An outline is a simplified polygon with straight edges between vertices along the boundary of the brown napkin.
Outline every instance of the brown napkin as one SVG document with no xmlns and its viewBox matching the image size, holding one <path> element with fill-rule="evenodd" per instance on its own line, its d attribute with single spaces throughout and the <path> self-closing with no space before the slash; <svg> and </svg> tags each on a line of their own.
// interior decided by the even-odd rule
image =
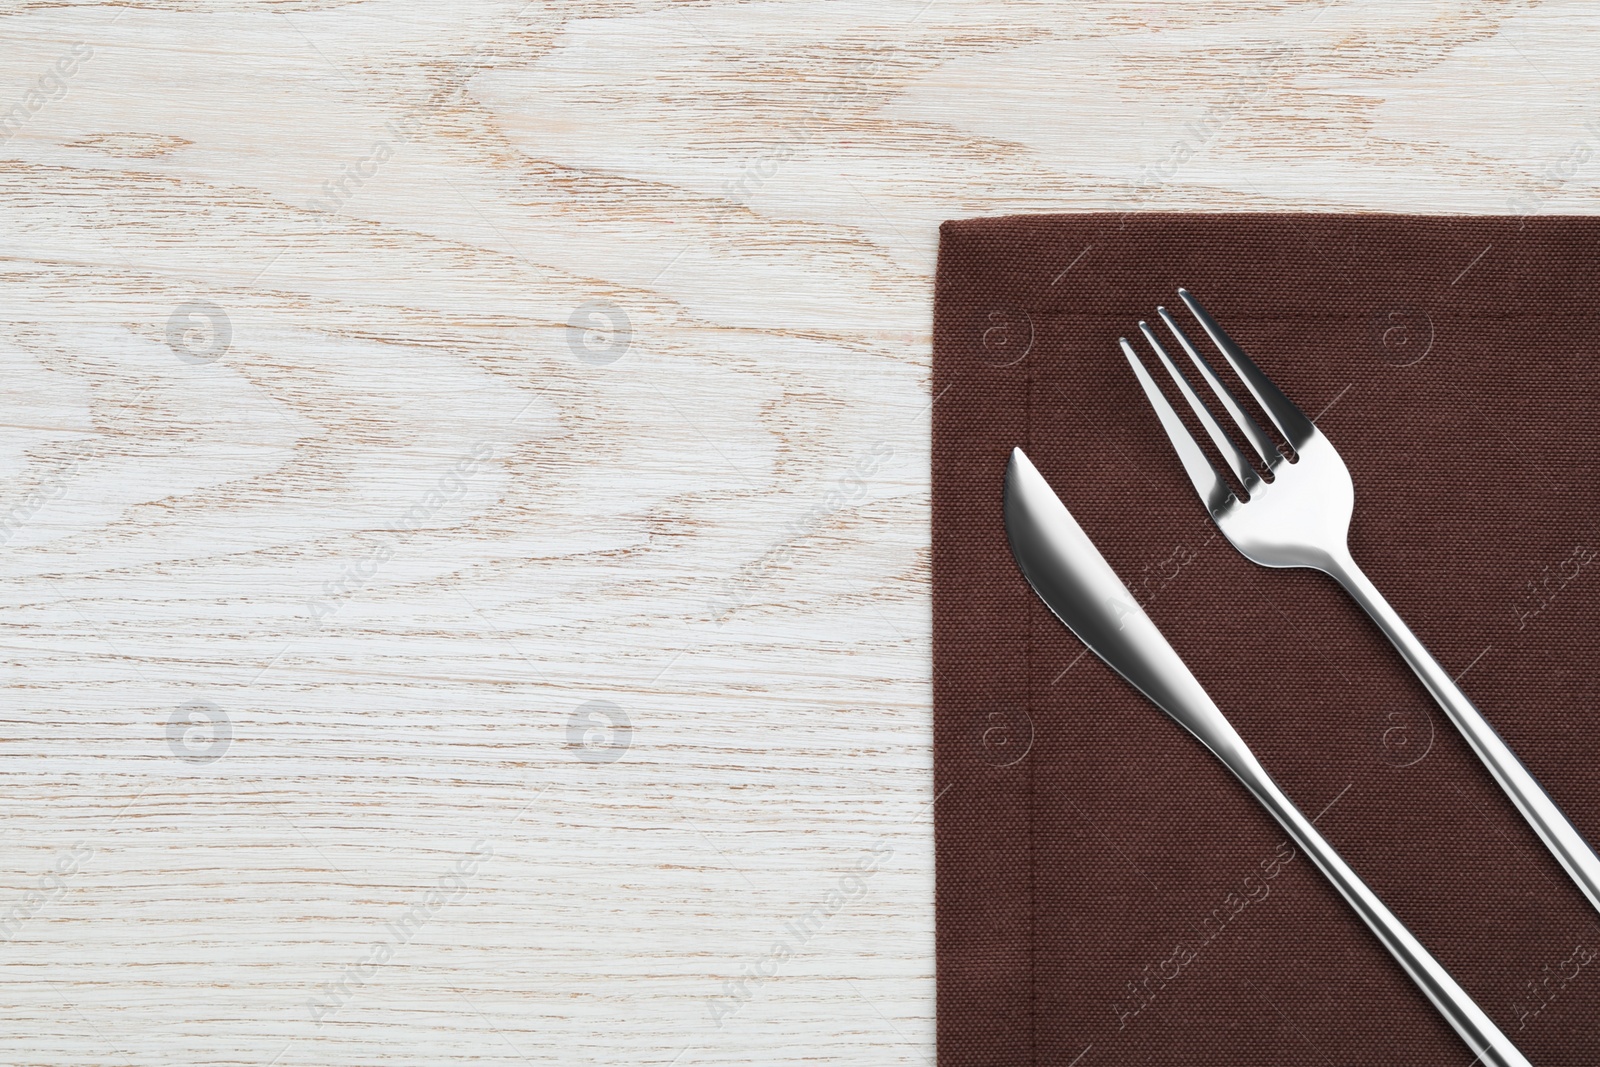
<svg viewBox="0 0 1600 1067">
<path fill-rule="evenodd" d="M 1350 538 L 1355 558 L 1592 843 L 1600 841 L 1600 438 L 1593 409 L 1600 392 L 1600 219 L 1273 214 L 1097 214 L 956 221 L 942 227 L 934 331 L 933 544 L 939 1057 L 942 1066 L 1038 1064 L 1463 1064 L 1472 1056 L 1307 859 L 1210 754 L 1094 657 L 1035 598 L 1011 560 L 1001 519 L 1001 479 L 1010 447 L 1021 445 L 1288 794 L 1536 1065 L 1600 1063 L 1600 921 L 1383 637 L 1332 580 L 1307 570 L 1266 570 L 1247 561 L 1214 531 L 1116 345 L 1185 285 L 1323 430 L 1351 468 L 1358 500 Z"/>
</svg>

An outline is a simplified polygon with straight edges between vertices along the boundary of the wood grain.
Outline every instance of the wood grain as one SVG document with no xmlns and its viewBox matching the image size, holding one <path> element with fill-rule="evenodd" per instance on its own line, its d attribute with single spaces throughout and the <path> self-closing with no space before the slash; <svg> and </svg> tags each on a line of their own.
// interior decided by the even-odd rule
<svg viewBox="0 0 1600 1067">
<path fill-rule="evenodd" d="M 930 300 L 938 221 L 971 215 L 1120 208 L 1530 212 L 1592 211 L 1600 165 L 1594 7 L 1579 3 L 980 3 L 975 0 L 429 5 L 410 0 L 63 5 L 18 0 L 0 5 L 0 397 L 1 677 L 0 1060 L 15 1065 L 925 1063 L 934 1057 L 927 457 Z"/>
</svg>

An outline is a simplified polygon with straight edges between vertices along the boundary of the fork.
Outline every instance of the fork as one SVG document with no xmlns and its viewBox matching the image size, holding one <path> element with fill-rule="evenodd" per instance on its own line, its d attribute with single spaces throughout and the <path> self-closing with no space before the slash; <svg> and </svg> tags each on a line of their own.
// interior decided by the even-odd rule
<svg viewBox="0 0 1600 1067">
<path fill-rule="evenodd" d="M 1145 321 L 1137 325 L 1245 494 L 1237 495 L 1188 431 L 1126 337 L 1119 343 L 1189 478 L 1219 529 L 1246 558 L 1269 567 L 1308 567 L 1325 572 L 1339 582 L 1387 636 L 1499 784 L 1595 908 L 1600 911 L 1600 859 L 1495 730 L 1358 567 L 1348 548 L 1348 530 L 1354 507 L 1353 481 L 1345 464 L 1325 436 L 1244 353 L 1186 289 L 1178 289 L 1181 299 L 1294 453 L 1287 456 L 1246 411 L 1163 306 L 1156 312 L 1214 397 L 1254 451 L 1249 455 L 1235 445 Z"/>
</svg>

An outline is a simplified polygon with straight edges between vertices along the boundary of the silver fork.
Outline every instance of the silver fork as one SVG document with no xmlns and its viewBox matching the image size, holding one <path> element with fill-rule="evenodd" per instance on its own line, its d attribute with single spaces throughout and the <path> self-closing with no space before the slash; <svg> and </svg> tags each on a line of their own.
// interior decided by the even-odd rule
<svg viewBox="0 0 1600 1067">
<path fill-rule="evenodd" d="M 1213 466 L 1167 400 L 1125 337 L 1120 345 L 1195 488 L 1222 533 L 1246 558 L 1268 567 L 1310 567 L 1331 575 L 1362 606 L 1395 646 L 1500 785 L 1596 909 L 1600 911 L 1600 859 L 1494 729 L 1357 566 L 1348 549 L 1347 536 L 1354 505 L 1352 476 L 1331 443 L 1243 352 L 1190 293 L 1179 288 L 1180 297 L 1295 454 L 1291 461 L 1241 406 L 1165 308 L 1157 308 L 1158 316 L 1255 453 L 1249 456 L 1235 445 L 1144 321 L 1138 327 L 1248 497 L 1242 500 Z"/>
</svg>

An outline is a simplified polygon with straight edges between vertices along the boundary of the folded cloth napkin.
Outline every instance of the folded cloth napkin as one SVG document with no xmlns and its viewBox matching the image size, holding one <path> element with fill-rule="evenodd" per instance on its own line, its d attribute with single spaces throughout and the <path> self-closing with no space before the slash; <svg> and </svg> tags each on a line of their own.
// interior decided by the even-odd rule
<svg viewBox="0 0 1600 1067">
<path fill-rule="evenodd" d="M 1000 492 L 1009 449 L 1021 445 L 1286 792 L 1531 1060 L 1543 1067 L 1600 1063 L 1600 920 L 1384 638 L 1331 579 L 1308 570 L 1269 570 L 1248 562 L 1213 528 L 1116 345 L 1146 319 L 1185 286 L 1323 431 L 1350 466 L 1357 495 L 1350 545 L 1357 560 L 1591 842 L 1600 842 L 1600 476 L 1600 218 L 1138 213 L 995 218 L 943 224 L 936 284 L 933 392 L 933 560 L 937 903 L 938 1049 L 941 1066 L 1036 1064 L 1467 1064 L 1471 1055 L 1319 873 L 1213 757 L 1100 662 L 1036 600 L 1009 556 Z"/>
</svg>

